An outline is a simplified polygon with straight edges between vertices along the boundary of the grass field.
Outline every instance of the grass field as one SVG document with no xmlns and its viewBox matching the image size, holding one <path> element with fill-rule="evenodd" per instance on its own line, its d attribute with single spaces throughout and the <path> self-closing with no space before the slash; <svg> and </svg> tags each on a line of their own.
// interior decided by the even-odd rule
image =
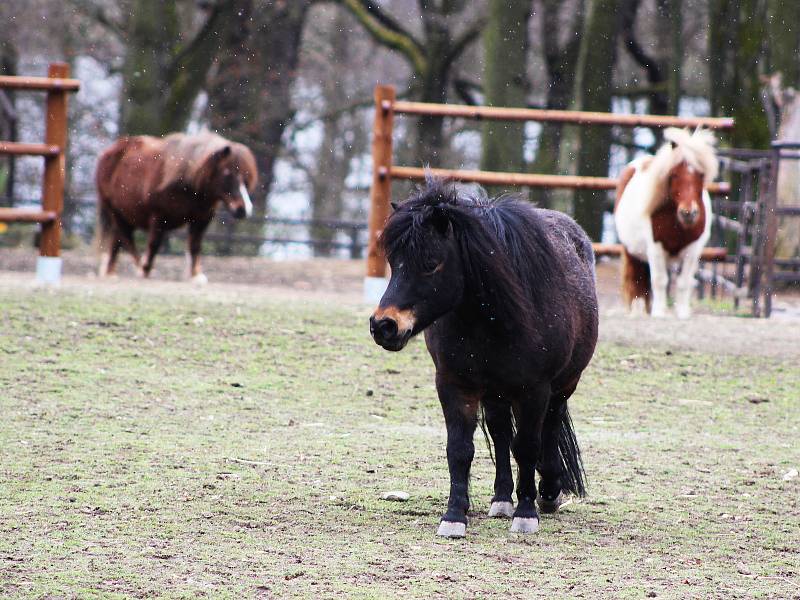
<svg viewBox="0 0 800 600">
<path fill-rule="evenodd" d="M 526 538 L 511 537 L 506 521 L 486 519 L 494 470 L 484 443 L 478 439 L 472 482 L 473 512 L 466 540 L 448 542 L 433 535 L 446 502 L 447 484 L 443 425 L 432 382 L 432 368 L 421 341 L 399 354 L 384 353 L 369 341 L 365 309 L 343 304 L 250 297 L 234 300 L 115 291 L 0 291 L 0 595 L 11 597 L 123 597 L 560 598 L 800 598 L 800 479 L 783 476 L 800 465 L 800 368 L 794 361 L 747 357 L 668 350 L 658 346 L 601 344 L 571 405 L 589 476 L 590 497 L 542 520 L 540 531 Z M 412 496 L 406 504 L 381 500 L 381 493 L 399 488 Z"/>
</svg>

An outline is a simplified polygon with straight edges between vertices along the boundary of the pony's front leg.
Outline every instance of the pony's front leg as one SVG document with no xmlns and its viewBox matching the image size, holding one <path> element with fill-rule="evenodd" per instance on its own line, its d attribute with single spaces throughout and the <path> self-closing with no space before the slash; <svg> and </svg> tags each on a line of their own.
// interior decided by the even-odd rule
<svg viewBox="0 0 800 600">
<path fill-rule="evenodd" d="M 514 511 L 512 495 L 513 491 L 513 479 L 510 456 L 510 449 L 513 433 L 510 405 L 502 398 L 494 397 L 485 399 L 483 403 L 487 428 L 494 447 L 496 473 L 494 485 L 494 493 L 488 515 L 490 517 L 501 517 L 512 518 Z"/>
<path fill-rule="evenodd" d="M 209 281 L 206 276 L 202 271 L 200 262 L 200 258 L 202 243 L 202 238 L 211 220 L 203 220 L 189 223 L 187 242 L 189 269 L 189 276 L 192 282 L 197 284 L 204 285 Z"/>
<path fill-rule="evenodd" d="M 667 290 L 669 281 L 667 257 L 665 252 L 661 243 L 649 243 L 647 249 L 647 254 L 650 271 L 652 294 L 651 316 L 656 317 L 665 317 L 667 313 Z"/>
<path fill-rule="evenodd" d="M 539 524 L 539 516 L 536 505 L 537 494 L 535 480 L 535 471 L 540 457 L 542 437 L 542 428 L 550 396 L 550 383 L 539 383 L 512 403 L 518 429 L 512 443 L 512 451 L 518 464 L 517 503 L 510 530 L 513 533 L 531 533 L 537 531 Z"/>
<path fill-rule="evenodd" d="M 480 394 L 473 391 L 464 389 L 444 380 L 438 372 L 436 380 L 438 394 L 443 411 L 447 430 L 447 458 L 450 476 L 450 492 L 447 511 L 442 517 L 437 534 L 444 537 L 458 538 L 465 537 L 469 504 L 468 489 L 470 469 L 474 454 L 473 436 L 477 425 L 477 416 Z"/>
<path fill-rule="evenodd" d="M 681 271 L 676 282 L 676 295 L 675 300 L 677 317 L 681 319 L 687 319 L 691 317 L 691 296 L 695 283 L 695 278 L 699 265 L 699 261 L 702 250 L 702 245 L 698 243 L 694 243 L 687 247 L 681 262 Z"/>
</svg>

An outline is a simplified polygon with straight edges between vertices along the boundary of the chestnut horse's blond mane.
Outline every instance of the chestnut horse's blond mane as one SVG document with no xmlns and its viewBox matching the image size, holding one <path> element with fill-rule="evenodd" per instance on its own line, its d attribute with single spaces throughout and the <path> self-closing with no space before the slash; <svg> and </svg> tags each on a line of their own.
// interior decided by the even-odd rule
<svg viewBox="0 0 800 600">
<path fill-rule="evenodd" d="M 246 146 L 230 141 L 223 137 L 206 130 L 194 135 L 176 133 L 163 137 L 163 148 L 161 152 L 163 159 L 163 171 L 159 189 L 164 189 L 178 182 L 184 182 L 194 187 L 199 187 L 202 183 L 197 180 L 204 174 L 203 167 L 207 159 L 216 152 L 229 145 L 233 159 L 244 173 L 246 185 L 251 191 L 256 181 L 257 168 L 251 152 Z"/>
<path fill-rule="evenodd" d="M 640 176 L 646 178 L 647 185 L 645 187 L 649 193 L 644 194 L 646 198 L 643 205 L 646 214 L 650 215 L 663 204 L 667 197 L 666 188 L 668 178 L 671 171 L 684 161 L 692 168 L 704 176 L 704 183 L 707 185 L 715 179 L 718 173 L 718 161 L 715 149 L 716 139 L 711 131 L 698 128 L 694 133 L 679 128 L 667 128 L 664 132 L 665 143 L 650 160 L 642 161 L 639 172 Z"/>
</svg>

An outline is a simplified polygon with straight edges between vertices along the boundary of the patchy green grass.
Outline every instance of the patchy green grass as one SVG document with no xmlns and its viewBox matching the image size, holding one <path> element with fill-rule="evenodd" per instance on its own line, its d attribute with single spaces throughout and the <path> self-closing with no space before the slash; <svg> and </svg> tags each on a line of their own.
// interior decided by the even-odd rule
<svg viewBox="0 0 800 600">
<path fill-rule="evenodd" d="M 571 405 L 590 480 L 590 497 L 544 519 L 540 531 L 524 540 L 509 536 L 507 522 L 485 518 L 494 471 L 484 444 L 479 440 L 472 481 L 473 513 L 466 540 L 448 542 L 434 536 L 447 494 L 444 431 L 432 382 L 432 368 L 421 341 L 399 354 L 384 353 L 369 341 L 364 310 L 327 304 L 260 300 L 233 301 L 125 292 L 0 291 L 0 592 L 15 597 L 238 597 L 473 598 L 500 597 L 669 598 L 800 597 L 800 478 L 783 481 L 784 473 L 799 466 L 800 368 L 755 357 L 738 358 L 641 347 L 601 346 Z M 382 491 L 406 489 L 412 496 L 406 504 L 382 501 Z"/>
</svg>

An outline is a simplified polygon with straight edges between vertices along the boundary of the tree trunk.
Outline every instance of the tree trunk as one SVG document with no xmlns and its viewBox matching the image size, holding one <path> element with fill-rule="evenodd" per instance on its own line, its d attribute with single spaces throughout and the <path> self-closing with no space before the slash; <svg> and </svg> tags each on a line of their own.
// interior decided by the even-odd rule
<svg viewBox="0 0 800 600">
<path fill-rule="evenodd" d="M 619 32 L 621 0 L 590 0 L 579 54 L 575 82 L 576 109 L 606 112 L 611 111 L 613 69 L 616 61 L 617 36 Z M 607 127 L 580 127 L 577 138 L 577 160 L 576 171 L 578 175 L 597 176 L 607 176 L 611 141 L 611 129 Z M 594 241 L 601 239 L 606 197 L 605 191 L 589 190 L 577 190 L 574 196 L 574 217 Z"/>
<path fill-rule="evenodd" d="M 484 34 L 484 62 L 483 83 L 485 104 L 489 106 L 525 107 L 528 88 L 526 77 L 528 46 L 528 24 L 532 9 L 532 0 L 489 0 L 489 18 Z M 525 122 L 510 122 L 486 121 L 482 128 L 482 151 L 481 168 L 490 171 L 522 172 L 524 167 Z"/>
<path fill-rule="evenodd" d="M 765 0 L 711 0 L 710 14 L 709 57 L 709 81 L 712 110 L 715 115 L 734 117 L 737 123 L 730 136 L 731 144 L 736 147 L 765 148 L 769 146 L 769 130 L 761 96 L 762 88 L 759 75 L 763 74 L 760 68 L 765 57 L 766 5 Z"/>
<path fill-rule="evenodd" d="M 562 4 L 560 0 L 544 0 L 543 5 L 542 35 L 548 79 L 546 107 L 550 109 L 563 110 L 569 108 L 573 95 L 575 69 L 577 61 L 584 15 L 584 0 L 579 0 L 568 29 L 575 35 L 569 35 L 565 44 L 559 44 L 559 10 Z M 559 163 L 563 126 L 558 123 L 544 123 L 539 135 L 537 153 L 531 167 L 532 173 L 559 173 Z M 544 188 L 537 192 L 537 203 L 546 207 L 553 207 L 555 196 L 552 190 Z"/>
<path fill-rule="evenodd" d="M 214 5 L 199 32 L 187 42 L 182 42 L 185 36 L 175 0 L 135 0 L 126 34 L 126 53 L 123 69 L 123 100 L 121 104 L 120 132 L 130 135 L 146 134 L 159 135 L 185 129 L 191 115 L 191 108 L 206 80 L 206 76 L 219 47 L 219 39 L 225 39 L 234 14 L 232 2 Z"/>
<path fill-rule="evenodd" d="M 769 63 L 771 72 L 782 72 L 784 85 L 797 88 L 800 84 L 800 2 L 781 0 L 768 0 L 768 15 L 767 28 L 769 43 Z"/>
<path fill-rule="evenodd" d="M 252 0 L 235 0 L 236 23 L 227 36 L 227 51 L 219 56 L 209 91 L 209 115 L 212 128 L 225 136 L 245 144 L 254 152 L 258 164 L 260 189 L 253 199 L 257 215 L 266 213 L 266 199 L 273 180 L 274 165 L 281 148 L 281 138 L 286 127 L 292 120 L 295 112 L 291 100 L 291 90 L 296 78 L 303 28 L 311 0 L 261 3 L 255 10 Z"/>
</svg>

